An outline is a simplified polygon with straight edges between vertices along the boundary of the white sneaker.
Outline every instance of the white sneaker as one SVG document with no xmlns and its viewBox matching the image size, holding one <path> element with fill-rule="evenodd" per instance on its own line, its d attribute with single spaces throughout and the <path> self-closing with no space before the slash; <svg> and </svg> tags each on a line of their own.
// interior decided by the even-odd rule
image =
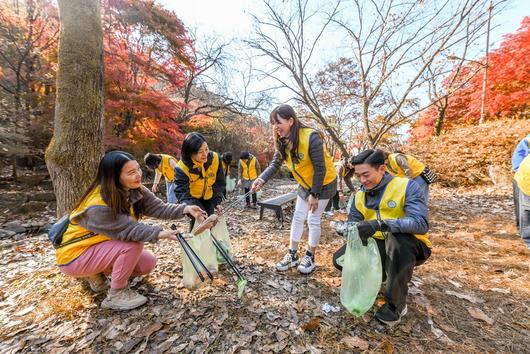
<svg viewBox="0 0 530 354">
<path fill-rule="evenodd" d="M 290 268 L 298 266 L 299 262 L 297 252 L 298 251 L 289 249 L 287 253 L 283 258 L 282 261 L 278 262 L 276 265 L 276 269 L 279 271 L 285 271 L 289 269 Z"/>
<path fill-rule="evenodd" d="M 298 267 L 298 271 L 303 274 L 308 274 L 314 271 L 316 265 L 314 261 L 314 255 L 313 255 L 308 251 L 306 251 L 306 253 L 303 258 Z"/>
<path fill-rule="evenodd" d="M 333 216 L 334 214 L 334 212 L 332 211 L 324 211 L 323 214 L 327 216 Z"/>
<path fill-rule="evenodd" d="M 124 288 L 112 294 L 110 289 L 106 297 L 103 301 L 101 305 L 102 308 L 117 310 L 130 310 L 141 306 L 147 302 L 147 298 L 144 296 L 134 291 L 127 288 Z"/>
</svg>

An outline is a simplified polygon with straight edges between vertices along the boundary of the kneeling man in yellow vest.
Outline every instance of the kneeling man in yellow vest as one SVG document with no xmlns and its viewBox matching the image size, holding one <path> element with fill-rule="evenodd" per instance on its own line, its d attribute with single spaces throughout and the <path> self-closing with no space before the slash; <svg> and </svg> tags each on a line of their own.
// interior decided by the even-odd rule
<svg viewBox="0 0 530 354">
<path fill-rule="evenodd" d="M 365 245 L 370 236 L 376 240 L 381 258 L 383 269 L 383 281 L 386 280 L 385 291 L 385 303 L 376 313 L 375 317 L 381 322 L 391 326 L 397 324 L 407 312 L 406 300 L 408 291 L 408 283 L 411 279 L 414 267 L 419 265 L 429 258 L 432 245 L 427 235 L 428 227 L 428 214 L 426 202 L 422 190 L 418 184 L 412 180 L 400 177 L 394 177 L 385 171 L 385 155 L 383 151 L 370 149 L 362 152 L 351 160 L 355 169 L 355 175 L 362 185 L 361 189 L 357 192 L 348 217 L 348 222 L 356 222 L 360 237 Z M 342 270 L 341 266 L 337 263 L 337 259 L 345 253 L 345 245 L 333 255 L 333 263 L 337 269 Z"/>
<path fill-rule="evenodd" d="M 514 191 L 514 199 L 516 219 L 519 232 L 526 246 L 530 249 L 530 155 L 524 158 L 518 167 L 517 171 L 515 174 L 513 183 Z"/>
</svg>

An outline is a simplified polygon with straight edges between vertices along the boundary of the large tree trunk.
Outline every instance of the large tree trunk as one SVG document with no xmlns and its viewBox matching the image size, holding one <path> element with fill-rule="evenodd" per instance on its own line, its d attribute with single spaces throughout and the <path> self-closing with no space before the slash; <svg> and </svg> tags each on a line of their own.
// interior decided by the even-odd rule
<svg viewBox="0 0 530 354">
<path fill-rule="evenodd" d="M 58 216 L 70 211 L 84 192 L 95 175 L 99 161 L 103 153 L 103 133 L 104 129 L 103 110 L 103 38 L 99 0 L 58 0 L 61 26 L 58 63 L 56 104 L 55 111 L 54 134 L 46 153 L 46 162 L 53 184 L 57 200 L 57 212 Z"/>
</svg>

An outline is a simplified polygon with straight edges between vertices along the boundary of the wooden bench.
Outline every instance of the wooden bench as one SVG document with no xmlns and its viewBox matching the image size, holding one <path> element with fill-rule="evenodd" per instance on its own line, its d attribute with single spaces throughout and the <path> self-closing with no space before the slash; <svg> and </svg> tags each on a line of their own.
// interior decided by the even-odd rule
<svg viewBox="0 0 530 354">
<path fill-rule="evenodd" d="M 264 209 L 266 208 L 274 210 L 278 219 L 283 223 L 284 217 L 282 207 L 284 205 L 295 200 L 298 193 L 293 192 L 274 197 L 257 203 L 261 207 L 260 212 L 260 221 L 263 217 Z"/>
</svg>

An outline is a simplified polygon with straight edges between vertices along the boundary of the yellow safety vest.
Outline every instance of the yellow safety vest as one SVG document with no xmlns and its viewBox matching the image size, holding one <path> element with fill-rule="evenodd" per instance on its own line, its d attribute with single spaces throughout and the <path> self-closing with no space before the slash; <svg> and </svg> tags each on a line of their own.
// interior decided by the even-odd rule
<svg viewBox="0 0 530 354">
<path fill-rule="evenodd" d="M 407 177 L 404 170 L 397 164 L 396 159 L 397 154 L 393 153 L 388 156 L 388 162 L 386 165 L 386 169 L 392 176 L 397 177 Z M 413 178 L 418 177 L 422 173 L 425 168 L 425 165 L 417 159 L 411 155 L 401 154 L 401 155 L 405 156 L 413 174 Z"/>
<path fill-rule="evenodd" d="M 61 244 L 65 244 L 72 240 L 80 238 L 80 241 L 71 243 L 57 249 L 56 252 L 56 263 L 59 265 L 66 265 L 80 256 L 85 250 L 94 245 L 111 239 L 110 237 L 100 234 L 95 234 L 89 230 L 75 223 L 73 219 L 88 209 L 88 208 L 101 206 L 108 207 L 101 195 L 101 190 L 100 186 L 97 186 L 70 215 L 70 223 L 63 237 Z M 133 214 L 131 206 L 131 214 L 136 219 Z"/>
<path fill-rule="evenodd" d="M 257 160 L 255 156 L 253 156 L 250 161 L 248 165 L 247 164 L 245 160 L 241 159 L 239 161 L 240 164 L 242 169 L 241 174 L 243 179 L 248 180 L 253 180 L 257 178 L 257 171 L 256 164 Z"/>
<path fill-rule="evenodd" d="M 172 159 L 175 161 L 178 161 L 173 156 L 165 154 L 160 154 L 162 160 L 159 167 L 156 169 L 160 174 L 164 176 L 165 180 L 169 182 L 173 182 L 174 178 L 174 169 L 170 164 L 169 160 Z"/>
<path fill-rule="evenodd" d="M 300 128 L 299 133 L 299 139 L 298 148 L 296 152 L 298 156 L 298 163 L 295 163 L 291 158 L 290 150 L 286 149 L 286 165 L 293 174 L 293 176 L 298 183 L 304 188 L 309 189 L 312 187 L 314 171 L 314 167 L 309 155 L 309 142 L 311 133 L 315 132 L 315 130 L 308 128 Z M 323 144 L 326 172 L 323 183 L 324 186 L 332 182 L 336 179 L 336 171 L 331 156 L 328 151 L 325 144 Z"/>
<path fill-rule="evenodd" d="M 177 163 L 178 167 L 185 173 L 189 180 L 189 189 L 190 195 L 194 198 L 208 200 L 213 197 L 213 189 L 212 187 L 216 180 L 220 159 L 218 153 L 212 152 L 211 163 L 205 172 L 204 165 L 200 166 L 201 171 L 201 175 L 191 172 L 189 167 L 181 160 Z"/>
<path fill-rule="evenodd" d="M 514 178 L 520 190 L 526 195 L 530 196 L 530 154 L 524 158 L 514 176 Z"/>
<path fill-rule="evenodd" d="M 230 172 L 230 165 L 226 163 L 226 162 L 222 160 L 222 167 L 226 177 L 227 176 L 228 176 Z"/>
<path fill-rule="evenodd" d="M 370 209 L 365 206 L 365 192 L 361 191 L 357 191 L 355 198 L 355 207 L 363 216 L 365 220 L 374 220 L 378 219 L 382 220 L 403 218 L 405 215 L 405 205 L 406 189 L 410 179 L 399 177 L 394 177 L 387 185 L 380 201 L 378 210 Z M 424 243 L 427 247 L 432 248 L 432 244 L 427 234 L 416 234 L 415 237 Z M 375 233 L 374 238 L 380 239 L 384 239 L 383 233 L 379 231 Z"/>
</svg>

